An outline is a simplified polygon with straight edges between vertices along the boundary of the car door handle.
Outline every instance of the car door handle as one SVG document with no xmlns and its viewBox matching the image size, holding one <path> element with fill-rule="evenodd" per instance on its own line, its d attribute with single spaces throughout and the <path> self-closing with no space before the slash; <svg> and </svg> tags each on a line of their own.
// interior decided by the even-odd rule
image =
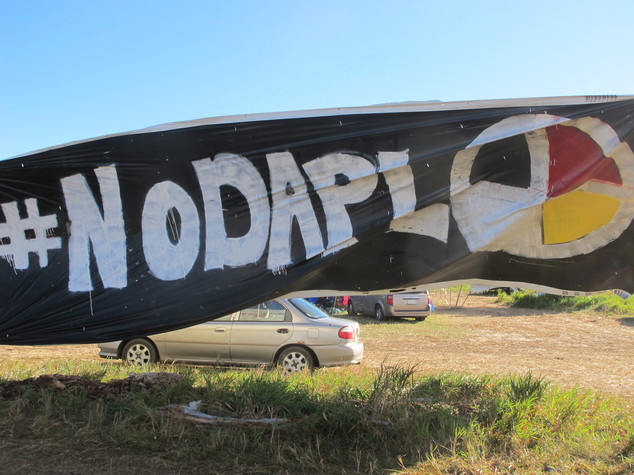
<svg viewBox="0 0 634 475">
<path fill-rule="evenodd" d="M 277 329 L 277 332 L 281 334 L 285 334 L 289 333 L 289 330 L 286 328 L 279 328 L 281 329 Z"/>
<path fill-rule="evenodd" d="M 226 332 L 226 328 L 218 328 L 214 329 L 215 332 L 222 333 Z"/>
</svg>

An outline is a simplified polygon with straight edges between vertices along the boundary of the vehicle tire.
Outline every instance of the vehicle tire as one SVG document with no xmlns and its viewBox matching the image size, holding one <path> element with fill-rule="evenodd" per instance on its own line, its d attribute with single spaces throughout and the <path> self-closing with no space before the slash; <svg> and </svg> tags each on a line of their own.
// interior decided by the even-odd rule
<svg viewBox="0 0 634 475">
<path fill-rule="evenodd" d="M 311 353 L 305 348 L 298 346 L 293 346 L 285 349 L 280 353 L 277 359 L 277 366 L 281 368 L 286 373 L 293 373 L 301 371 L 311 371 L 314 369 L 315 365 L 314 359 Z"/>
<path fill-rule="evenodd" d="M 425 320 L 427 318 L 425 317 L 417 317 L 415 318 L 417 322 L 421 322 Z"/>
<path fill-rule="evenodd" d="M 374 314 L 377 321 L 382 321 L 386 318 L 385 317 L 383 310 L 380 305 L 376 305 Z"/>
<path fill-rule="evenodd" d="M 121 359 L 131 364 L 141 366 L 148 364 L 155 363 L 158 361 L 158 351 L 152 342 L 144 338 L 137 339 L 133 339 L 126 344 L 122 352 Z"/>
<path fill-rule="evenodd" d="M 348 305 L 348 315 L 351 316 L 355 316 L 356 314 L 354 307 L 352 302 L 349 302 Z"/>
</svg>

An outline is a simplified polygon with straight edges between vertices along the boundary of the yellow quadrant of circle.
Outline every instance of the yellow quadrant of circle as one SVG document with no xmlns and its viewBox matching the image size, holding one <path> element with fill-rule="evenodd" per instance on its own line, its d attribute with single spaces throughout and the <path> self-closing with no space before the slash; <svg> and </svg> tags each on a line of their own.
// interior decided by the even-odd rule
<svg viewBox="0 0 634 475">
<path fill-rule="evenodd" d="M 574 191 L 545 202 L 543 206 L 543 222 L 544 244 L 559 244 L 573 241 L 582 237 L 608 223 L 615 215 L 620 205 L 620 200 L 611 196 L 581 191 Z"/>
</svg>

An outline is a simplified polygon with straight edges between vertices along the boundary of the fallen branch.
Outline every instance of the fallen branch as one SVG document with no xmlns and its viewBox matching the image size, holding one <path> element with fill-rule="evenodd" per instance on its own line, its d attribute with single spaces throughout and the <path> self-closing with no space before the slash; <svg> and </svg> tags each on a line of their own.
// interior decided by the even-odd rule
<svg viewBox="0 0 634 475">
<path fill-rule="evenodd" d="M 216 425 L 220 424 L 233 425 L 265 425 L 284 424 L 289 421 L 284 418 L 240 418 L 215 416 L 198 411 L 201 401 L 194 401 L 186 405 L 179 405 L 173 404 L 159 408 L 159 411 L 172 413 L 180 415 L 184 419 L 191 422 L 199 424 L 211 424 Z"/>
</svg>

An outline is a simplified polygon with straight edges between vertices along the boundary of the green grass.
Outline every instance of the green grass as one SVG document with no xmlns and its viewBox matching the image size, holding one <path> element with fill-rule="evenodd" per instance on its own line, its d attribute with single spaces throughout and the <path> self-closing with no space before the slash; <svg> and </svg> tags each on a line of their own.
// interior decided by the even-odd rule
<svg viewBox="0 0 634 475">
<path fill-rule="evenodd" d="M 563 311 L 590 311 L 610 315 L 634 315 L 634 298 L 624 299 L 610 292 L 587 296 L 574 297 L 566 296 L 559 296 L 528 291 L 521 291 L 508 295 L 502 293 L 498 294 L 498 300 L 502 303 L 508 304 L 516 307 L 540 309 L 551 309 Z"/>
<path fill-rule="evenodd" d="M 21 380 L 45 374 L 58 374 L 82 376 L 91 379 L 107 381 L 113 379 L 121 379 L 127 377 L 131 370 L 129 366 L 123 365 L 114 365 L 107 362 L 98 360 L 92 361 L 71 360 L 56 358 L 37 365 L 27 361 L 0 359 L 0 383 L 8 381 Z"/>
<path fill-rule="evenodd" d="M 179 366 L 156 366 L 149 369 L 181 373 L 182 380 L 120 395 L 108 394 L 96 397 L 87 390 L 24 389 L 18 396 L 0 401 L 0 436 L 30 440 L 44 451 L 45 441 L 55 439 L 77 444 L 132 451 L 135 461 L 160 459 L 177 466 L 184 473 L 214 466 L 218 471 L 272 473 L 383 473 L 387 470 L 427 473 L 495 473 L 516 470 L 522 473 L 540 472 L 549 467 L 562 473 L 628 473 L 634 470 L 634 426 L 631 409 L 615 399 L 584 390 L 563 390 L 529 374 L 503 377 L 450 374 L 422 375 L 412 367 L 384 367 L 377 371 L 343 368 L 323 370 L 289 377 L 275 371 L 247 371 Z M 285 424 L 261 426 L 196 425 L 158 409 L 169 404 L 184 404 L 201 400 L 201 410 L 213 415 L 240 418 L 285 417 Z M 131 369 L 123 364 L 73 364 L 65 370 L 106 381 L 120 378 Z M 32 376 L 41 373 L 42 369 L 21 369 L 13 374 Z M 11 380 L 4 365 L 3 381 Z"/>
</svg>

